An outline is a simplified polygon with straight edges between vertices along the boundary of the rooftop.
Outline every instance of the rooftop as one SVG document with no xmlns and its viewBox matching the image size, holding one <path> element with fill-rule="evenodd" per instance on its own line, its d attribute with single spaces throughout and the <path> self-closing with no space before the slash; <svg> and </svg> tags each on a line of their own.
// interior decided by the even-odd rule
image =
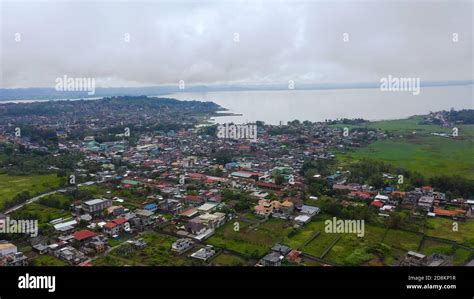
<svg viewBox="0 0 474 299">
<path fill-rule="evenodd" d="M 74 239 L 75 239 L 79 241 L 92 237 L 97 235 L 98 234 L 89 230 L 85 229 L 83 230 L 77 231 L 73 233 Z"/>
<path fill-rule="evenodd" d="M 84 202 L 84 204 L 89 205 L 93 205 L 101 203 L 107 200 L 101 199 L 94 199 L 92 200 L 91 200 Z"/>
</svg>

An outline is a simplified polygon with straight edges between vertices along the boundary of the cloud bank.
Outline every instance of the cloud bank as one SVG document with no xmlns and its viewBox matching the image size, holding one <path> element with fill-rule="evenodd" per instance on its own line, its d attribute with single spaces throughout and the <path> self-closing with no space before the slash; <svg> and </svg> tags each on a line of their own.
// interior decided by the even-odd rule
<svg viewBox="0 0 474 299">
<path fill-rule="evenodd" d="M 375 82 L 386 75 L 416 77 L 424 81 L 473 79 L 473 1 L 247 1 L 76 1 L 1 1 L 1 88 L 40 87 L 54 87 L 55 79 L 62 76 L 95 78 L 98 87 L 142 86 L 177 84 L 182 79 L 187 85 L 200 84 L 267 84 L 294 81 L 300 83 Z"/>
</svg>

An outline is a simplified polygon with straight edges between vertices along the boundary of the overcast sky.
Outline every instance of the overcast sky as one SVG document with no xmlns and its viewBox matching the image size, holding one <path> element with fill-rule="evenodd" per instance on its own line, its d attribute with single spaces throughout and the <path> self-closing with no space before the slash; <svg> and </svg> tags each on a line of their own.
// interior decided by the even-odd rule
<svg viewBox="0 0 474 299">
<path fill-rule="evenodd" d="M 473 1 L 330 1 L 205 1 L 18 1 L 0 0 L 2 4 L 1 21 L 1 55 L 2 59 L 0 88 L 36 87 L 54 87 L 56 78 L 61 76 L 95 78 L 98 86 L 107 87 L 177 84 L 182 79 L 187 84 L 214 84 L 218 83 L 247 84 L 295 82 L 310 83 L 378 82 L 383 76 L 418 77 L 423 81 L 440 80 L 473 80 Z M 453 33 L 457 33 L 458 42 L 453 42 Z M 350 40 L 343 41 L 345 32 Z"/>
</svg>

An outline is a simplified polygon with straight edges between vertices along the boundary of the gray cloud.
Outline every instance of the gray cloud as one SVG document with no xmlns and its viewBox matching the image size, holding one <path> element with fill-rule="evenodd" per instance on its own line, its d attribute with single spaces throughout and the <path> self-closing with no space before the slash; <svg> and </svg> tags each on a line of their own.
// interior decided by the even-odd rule
<svg viewBox="0 0 474 299">
<path fill-rule="evenodd" d="M 424 80 L 462 80 L 473 79 L 473 1 L 292 1 L 173 1 L 38 1 L 2 1 L 1 41 L 2 75 L 0 87 L 6 88 L 27 87 L 54 87 L 55 78 L 65 75 L 76 77 L 94 77 L 99 86 L 144 86 L 164 84 L 177 84 L 180 79 L 189 84 L 239 83 L 248 84 L 285 82 L 289 80 L 307 83 L 348 82 L 374 82 L 389 74 L 396 76 L 416 76 Z M 457 33 L 460 39 L 456 44 L 452 41 L 453 33 Z M 15 42 L 15 33 L 21 33 L 21 42 Z M 349 42 L 343 42 L 343 33 L 349 33 Z M 130 33 L 130 43 L 123 41 L 126 33 Z M 240 42 L 234 42 L 234 33 L 239 33 Z"/>
</svg>

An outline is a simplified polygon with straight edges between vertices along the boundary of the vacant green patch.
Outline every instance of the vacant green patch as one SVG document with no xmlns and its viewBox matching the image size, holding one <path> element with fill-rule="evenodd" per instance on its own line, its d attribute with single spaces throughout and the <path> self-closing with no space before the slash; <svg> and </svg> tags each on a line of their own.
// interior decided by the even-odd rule
<svg viewBox="0 0 474 299">
<path fill-rule="evenodd" d="M 368 224 L 365 224 L 365 230 L 364 235 L 362 238 L 372 243 L 378 243 L 382 242 L 383 239 L 387 229 L 383 227 L 376 226 Z"/>
<path fill-rule="evenodd" d="M 343 155 L 338 156 L 339 162 L 346 163 L 366 158 L 387 162 L 397 167 L 401 167 L 412 171 L 416 171 L 428 177 L 439 175 L 459 175 L 474 179 L 474 159 L 467 158 L 474 156 L 474 148 L 473 144 L 474 130 L 474 125 L 459 125 L 459 137 L 455 139 L 430 135 L 433 133 L 451 133 L 452 129 L 434 125 L 419 125 L 420 116 L 407 119 L 399 120 L 374 122 L 363 126 L 353 126 L 353 128 L 358 127 L 374 128 L 386 131 L 396 136 L 389 139 L 379 140 L 366 147 L 360 148 Z"/>
<path fill-rule="evenodd" d="M 53 256 L 47 255 L 39 255 L 32 260 L 32 266 L 65 266 L 69 265 L 68 263 Z"/>
<path fill-rule="evenodd" d="M 435 253 L 450 255 L 452 254 L 454 249 L 452 244 L 446 243 L 430 240 L 424 240 L 420 252 L 428 256 Z"/>
<path fill-rule="evenodd" d="M 324 221 L 328 219 L 328 216 L 319 216 L 312 219 L 311 222 L 305 225 L 297 231 L 293 233 L 288 234 L 288 236 L 283 242 L 290 247 L 294 249 L 301 248 L 304 244 L 307 241 L 317 232 L 324 233 L 325 224 Z"/>
<path fill-rule="evenodd" d="M 446 138 L 431 136 L 421 136 L 410 139 L 402 139 L 380 140 L 347 155 L 347 158 L 360 159 L 366 158 L 383 161 L 391 164 L 395 166 L 418 172 L 428 177 L 439 175 L 459 175 L 474 179 L 474 160 L 466 158 L 474 156 L 474 148 L 469 140 L 457 140 Z"/>
<path fill-rule="evenodd" d="M 126 260 L 125 260 L 113 257 L 112 255 L 108 255 L 106 256 L 100 257 L 92 261 L 93 265 L 96 266 L 127 266 L 132 265 Z"/>
<path fill-rule="evenodd" d="M 266 222 L 256 227 L 244 222 L 239 223 L 240 226 L 238 231 L 234 231 L 234 222 L 230 222 L 215 231 L 217 232 L 207 240 L 207 242 L 217 247 L 224 248 L 238 252 L 246 257 L 256 259 L 260 258 L 265 255 L 272 246 L 276 243 L 283 241 L 291 230 L 291 223 L 281 220 L 271 219 Z"/>
<path fill-rule="evenodd" d="M 323 230 L 320 234 L 303 248 L 303 252 L 307 253 L 316 257 L 320 257 L 337 238 L 340 235 L 336 234 L 332 234 L 326 233 Z"/>
<path fill-rule="evenodd" d="M 212 264 L 214 265 L 221 266 L 241 266 L 248 265 L 248 262 L 244 259 L 238 256 L 226 253 L 222 253 L 212 260 Z"/>
<path fill-rule="evenodd" d="M 389 251 L 384 257 L 383 264 L 389 266 L 393 266 L 397 264 L 401 259 L 403 259 L 406 254 L 406 251 L 404 250 L 392 247 L 391 246 Z"/>
<path fill-rule="evenodd" d="M 0 174 L 0 209 L 2 209 L 7 201 L 11 201 L 15 196 L 25 191 L 29 192 L 31 196 L 42 193 L 46 192 L 53 189 L 57 189 L 60 187 L 62 179 L 55 174 L 46 175 L 24 176 L 12 176 L 4 174 Z"/>
<path fill-rule="evenodd" d="M 45 206 L 41 204 L 34 202 L 35 203 L 28 204 L 24 206 L 20 209 L 12 213 L 11 217 L 15 219 L 25 219 L 38 220 L 38 222 L 40 229 L 46 227 L 44 226 L 49 226 L 49 221 L 63 217 L 70 217 L 70 212 L 60 209 Z"/>
<path fill-rule="evenodd" d="M 389 230 L 386 235 L 383 243 L 388 245 L 394 247 L 408 251 L 417 251 L 421 241 L 422 235 L 410 232 L 397 230 Z"/>
<path fill-rule="evenodd" d="M 429 236 L 456 241 L 469 247 L 474 248 L 474 221 L 471 219 L 466 220 L 465 222 L 459 221 L 455 221 L 450 219 L 438 217 L 434 217 L 427 220 L 425 228 L 425 234 Z"/>
<path fill-rule="evenodd" d="M 453 259 L 453 264 L 457 266 L 464 265 L 470 261 L 474 256 L 474 253 L 471 251 L 466 250 L 461 248 L 459 248 L 455 250 L 455 251 Z"/>
<path fill-rule="evenodd" d="M 331 249 L 325 258 L 330 261 L 342 265 L 359 265 L 373 259 L 374 255 L 368 251 L 370 250 L 369 242 L 363 240 L 355 236 L 344 234 L 339 240 Z"/>
</svg>

